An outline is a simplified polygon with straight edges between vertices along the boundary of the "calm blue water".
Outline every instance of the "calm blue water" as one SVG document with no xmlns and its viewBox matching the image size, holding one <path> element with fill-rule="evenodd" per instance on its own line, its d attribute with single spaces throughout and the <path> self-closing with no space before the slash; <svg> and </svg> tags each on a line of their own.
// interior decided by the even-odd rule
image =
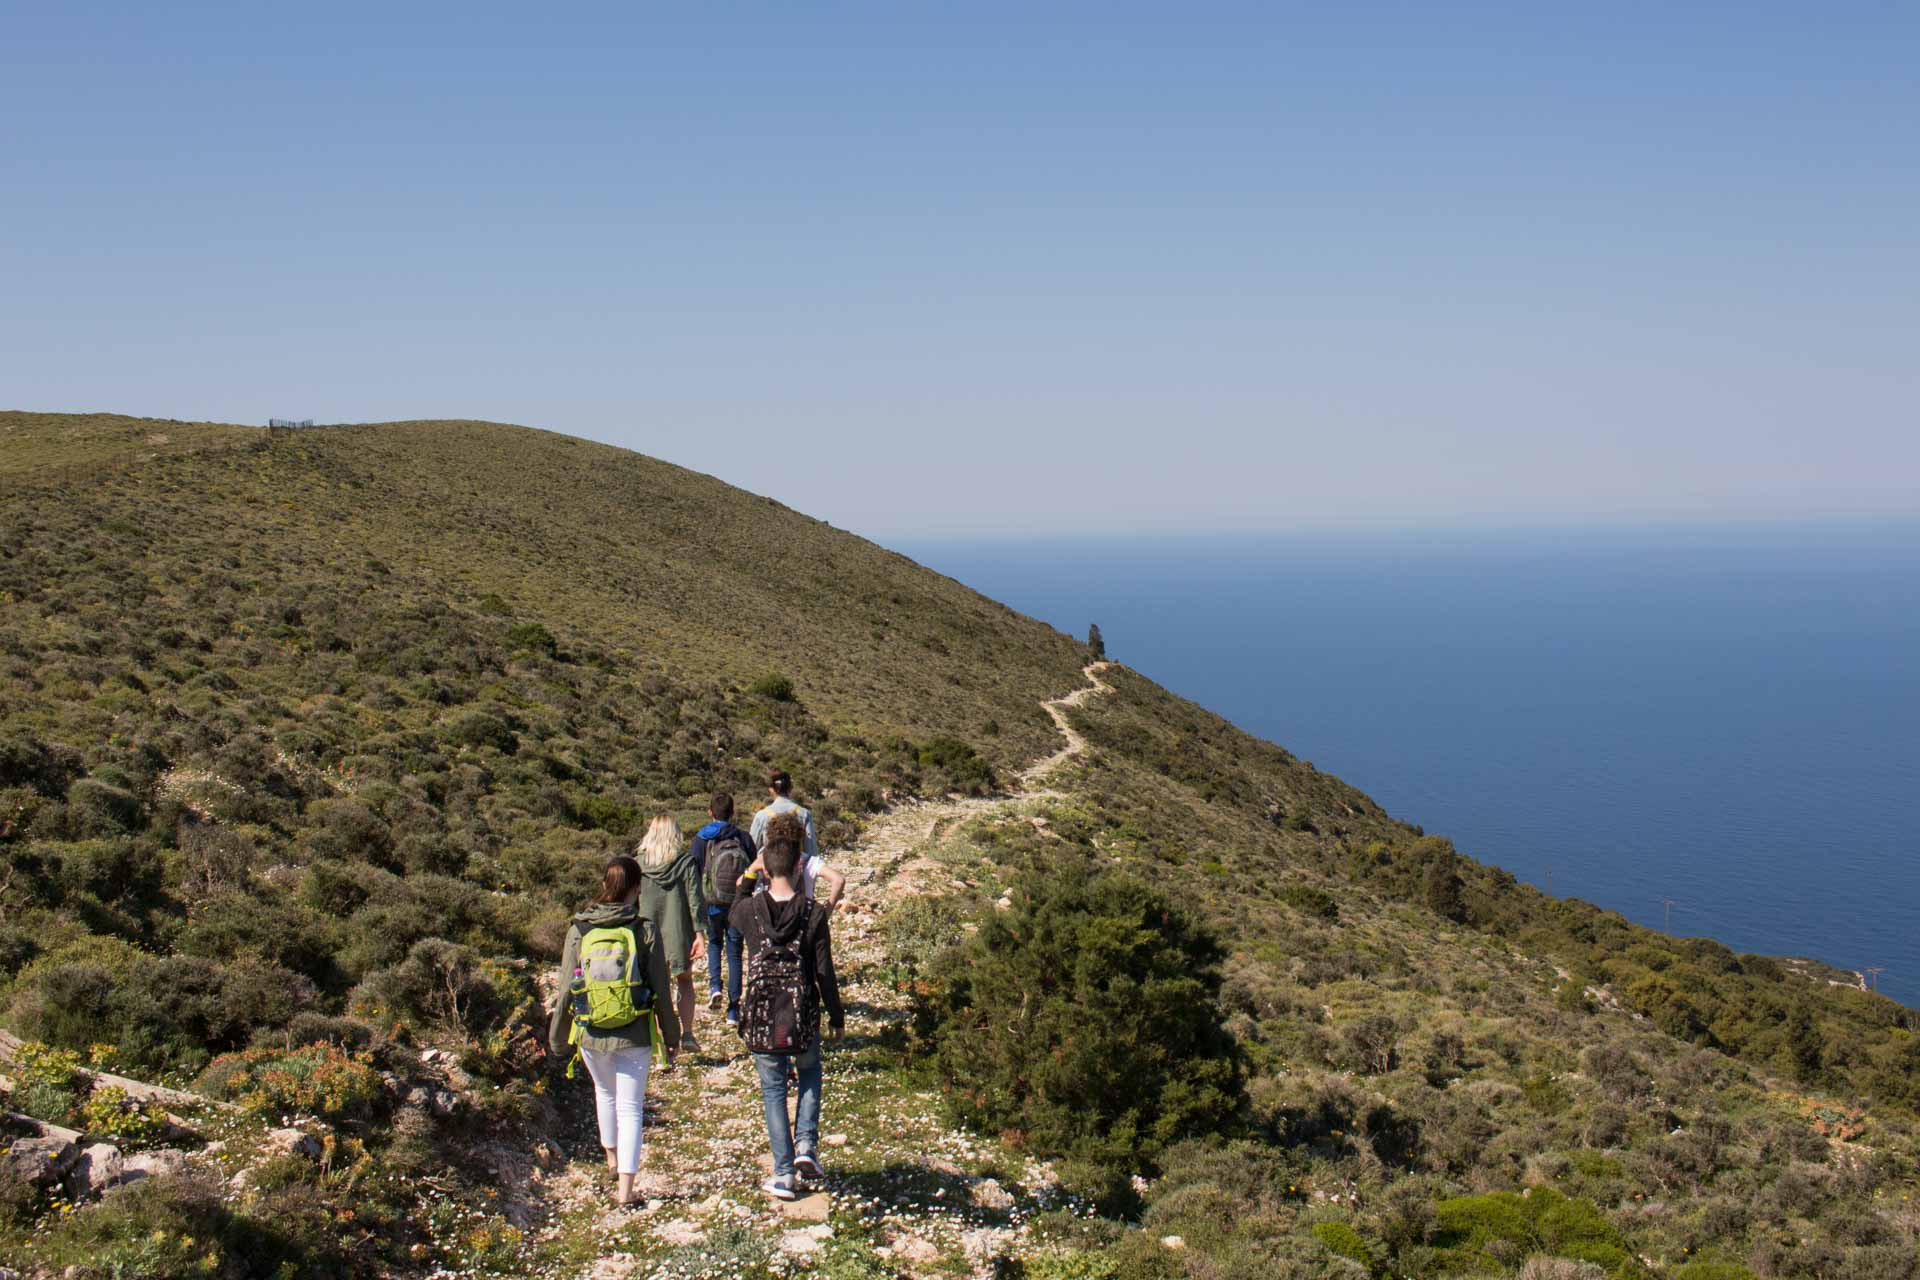
<svg viewBox="0 0 1920 1280">
<path fill-rule="evenodd" d="M 1912 1005 L 1920 998 L 1920 525 L 1588 533 L 901 544 L 903 553 L 1078 636 L 1097 620 L 1113 657 L 1367 791 L 1394 813 L 1553 893 L 1581 897 L 1658 928 L 1670 897 L 1674 932 L 1709 934 L 1740 950 L 1813 956 L 1850 968 L 1885 966 L 1880 989 Z"/>
</svg>

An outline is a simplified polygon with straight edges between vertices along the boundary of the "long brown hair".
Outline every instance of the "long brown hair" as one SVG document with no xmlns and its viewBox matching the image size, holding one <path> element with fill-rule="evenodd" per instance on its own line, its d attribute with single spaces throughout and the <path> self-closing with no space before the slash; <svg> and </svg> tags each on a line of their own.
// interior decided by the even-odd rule
<svg viewBox="0 0 1920 1280">
<path fill-rule="evenodd" d="M 610 859 L 606 866 L 600 890 L 595 902 L 600 903 L 618 903 L 626 901 L 637 889 L 641 883 L 642 873 L 639 863 L 630 855 L 620 854 Z"/>
</svg>

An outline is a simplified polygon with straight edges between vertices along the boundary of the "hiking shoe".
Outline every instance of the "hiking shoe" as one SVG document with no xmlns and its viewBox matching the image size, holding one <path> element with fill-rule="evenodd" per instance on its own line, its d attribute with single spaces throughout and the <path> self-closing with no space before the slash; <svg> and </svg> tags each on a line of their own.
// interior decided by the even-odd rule
<svg viewBox="0 0 1920 1280">
<path fill-rule="evenodd" d="M 815 1156 L 811 1153 L 796 1154 L 794 1161 L 796 1174 L 803 1179 L 810 1181 L 820 1181 L 823 1177 L 823 1170 Z"/>
<path fill-rule="evenodd" d="M 777 1199 L 791 1201 L 797 1198 L 793 1177 L 789 1175 L 784 1177 L 776 1175 L 766 1180 L 762 1185 L 763 1192 Z"/>
<path fill-rule="evenodd" d="M 725 1004 L 725 994 L 723 990 L 716 988 L 710 992 L 708 1006 L 709 1010 L 718 1010 Z"/>
<path fill-rule="evenodd" d="M 740 1015 L 738 1009 L 729 1009 L 726 1015 L 726 1021 L 729 1026 L 737 1032 L 740 1027 Z"/>
<path fill-rule="evenodd" d="M 681 1053 L 690 1057 L 701 1053 L 701 1047 L 698 1041 L 693 1035 L 683 1035 L 680 1045 Z"/>
</svg>

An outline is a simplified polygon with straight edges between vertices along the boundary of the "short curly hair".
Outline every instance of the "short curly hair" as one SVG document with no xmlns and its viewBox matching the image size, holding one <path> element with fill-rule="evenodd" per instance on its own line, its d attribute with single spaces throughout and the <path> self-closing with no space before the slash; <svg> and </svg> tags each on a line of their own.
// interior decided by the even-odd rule
<svg viewBox="0 0 1920 1280">
<path fill-rule="evenodd" d="M 797 851 L 804 846 L 806 836 L 805 825 L 797 813 L 789 810 L 774 815 L 767 824 L 764 841 L 768 845 L 789 844 Z"/>
</svg>

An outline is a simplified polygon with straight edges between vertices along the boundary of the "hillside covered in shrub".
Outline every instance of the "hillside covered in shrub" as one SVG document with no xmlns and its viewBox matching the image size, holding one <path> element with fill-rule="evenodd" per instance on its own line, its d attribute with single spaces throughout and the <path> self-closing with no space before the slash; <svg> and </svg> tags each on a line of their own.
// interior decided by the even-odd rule
<svg viewBox="0 0 1920 1280">
<path fill-rule="evenodd" d="M 285 432 L 105 416 L 0 414 L 0 1027 L 39 1045 L 9 1104 L 42 1120 L 154 1143 L 151 1114 L 84 1081 L 98 1069 L 191 1087 L 240 1116 L 312 1116 L 329 1128 L 319 1157 L 273 1156 L 239 1204 L 193 1180 L 152 1179 L 71 1215 L 0 1167 L 0 1255 L 31 1240 L 46 1261 L 175 1250 L 194 1274 L 319 1276 L 510 1270 L 499 1234 L 436 1233 L 434 1214 L 488 1202 L 487 1143 L 536 1143 L 550 1117 L 536 983 L 603 861 L 658 810 L 693 825 L 713 789 L 754 799 L 770 766 L 793 772 L 832 851 L 890 803 L 999 792 L 1060 741 L 1040 702 L 1078 686 L 1086 647 L 907 560 L 767 499 L 636 454 L 525 428 L 444 421 Z M 1006 1150 L 1054 1159 L 1097 1217 L 1066 1217 L 1036 1277 L 1447 1276 L 1912 1277 L 1920 1268 L 1917 1015 L 1801 967 L 1648 931 L 1584 903 L 1550 899 L 1387 814 L 1360 792 L 1118 667 L 1109 693 L 1069 712 L 1088 745 L 1025 820 L 982 819 L 942 837 L 953 892 L 884 906 L 896 977 L 919 1003 L 914 1032 L 877 1044 L 902 1091 L 924 1090 Z"/>
</svg>

